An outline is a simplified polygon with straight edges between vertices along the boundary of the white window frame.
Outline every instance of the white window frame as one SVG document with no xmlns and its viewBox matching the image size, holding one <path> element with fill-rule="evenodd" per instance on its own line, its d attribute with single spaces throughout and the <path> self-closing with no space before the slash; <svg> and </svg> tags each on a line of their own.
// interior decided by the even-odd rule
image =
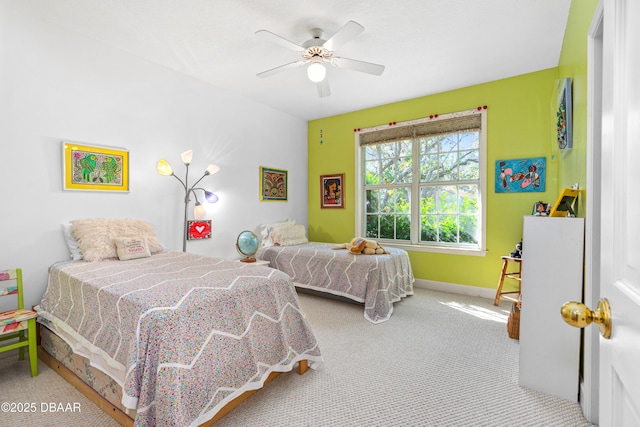
<svg viewBox="0 0 640 427">
<path fill-rule="evenodd" d="M 420 233 L 412 229 L 412 241 L 417 243 L 399 243 L 395 241 L 380 241 L 386 246 L 398 248 L 409 251 L 482 256 L 486 255 L 486 201 L 487 187 L 486 172 L 487 168 L 486 153 L 487 140 L 486 135 L 486 109 L 480 109 L 481 123 L 479 146 L 479 182 L 478 209 L 481 216 L 478 224 L 480 228 L 479 239 L 477 247 L 471 247 L 454 244 L 420 244 L 418 240 L 413 238 Z M 381 130 L 389 126 L 399 127 L 404 126 L 414 126 L 428 121 L 445 120 L 467 114 L 478 114 L 478 110 L 468 110 L 459 112 L 440 115 L 426 118 L 363 129 L 355 133 L 355 193 L 356 197 L 355 218 L 355 228 L 357 236 L 366 236 L 366 222 L 364 217 L 365 209 L 365 195 L 364 186 L 366 175 L 365 161 L 362 148 L 360 144 L 360 137 L 362 133 L 370 131 Z M 412 202 L 412 219 L 416 213 L 414 205 Z"/>
</svg>

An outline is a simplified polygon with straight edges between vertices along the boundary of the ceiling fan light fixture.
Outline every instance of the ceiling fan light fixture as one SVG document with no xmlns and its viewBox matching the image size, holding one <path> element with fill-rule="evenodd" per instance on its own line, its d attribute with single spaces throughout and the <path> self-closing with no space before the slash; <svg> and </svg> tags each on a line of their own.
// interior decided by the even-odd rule
<svg viewBox="0 0 640 427">
<path fill-rule="evenodd" d="M 318 83 L 323 81 L 326 75 L 326 70 L 320 59 L 320 61 L 315 61 L 313 59 L 307 70 L 308 78 L 313 82 Z"/>
</svg>

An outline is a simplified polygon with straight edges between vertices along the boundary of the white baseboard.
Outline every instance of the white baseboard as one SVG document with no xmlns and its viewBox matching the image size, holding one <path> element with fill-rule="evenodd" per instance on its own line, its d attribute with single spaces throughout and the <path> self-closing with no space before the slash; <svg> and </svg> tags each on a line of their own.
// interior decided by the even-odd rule
<svg viewBox="0 0 640 427">
<path fill-rule="evenodd" d="M 422 279 L 415 279 L 414 287 L 443 292 L 472 296 L 476 296 L 493 300 L 496 294 L 496 290 L 494 289 L 448 283 L 444 282 L 440 282 Z"/>
</svg>

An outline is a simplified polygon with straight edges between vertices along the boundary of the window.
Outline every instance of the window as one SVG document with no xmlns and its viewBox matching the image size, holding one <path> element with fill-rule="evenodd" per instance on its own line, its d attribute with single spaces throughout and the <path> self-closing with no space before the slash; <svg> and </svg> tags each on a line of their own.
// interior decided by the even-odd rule
<svg viewBox="0 0 640 427">
<path fill-rule="evenodd" d="M 484 163 L 486 110 L 470 110 L 461 112 L 362 130 L 356 136 L 358 166 L 357 201 L 359 208 L 357 214 L 357 228 L 360 234 L 389 244 L 410 245 L 415 249 L 451 251 L 484 251 L 484 196 L 485 192 Z"/>
</svg>

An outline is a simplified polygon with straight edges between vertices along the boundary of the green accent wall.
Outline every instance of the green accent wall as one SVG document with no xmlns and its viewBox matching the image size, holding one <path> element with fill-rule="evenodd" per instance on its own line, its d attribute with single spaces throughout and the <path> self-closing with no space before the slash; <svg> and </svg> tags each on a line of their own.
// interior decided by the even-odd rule
<svg viewBox="0 0 640 427">
<path fill-rule="evenodd" d="M 308 231 L 310 241 L 346 242 L 355 237 L 355 144 L 354 129 L 375 126 L 475 108 L 487 105 L 487 256 L 454 255 L 425 252 L 409 252 L 415 277 L 419 279 L 495 289 L 502 263 L 500 257 L 510 253 L 522 236 L 522 217 L 531 213 L 535 201 L 554 202 L 560 189 L 578 182 L 582 189 L 586 181 L 586 37 L 597 0 L 572 1 L 559 67 L 460 89 L 311 121 L 308 124 L 308 141 L 309 201 Z M 496 194 L 494 190 L 496 160 L 526 158 L 530 157 L 547 157 L 546 191 L 534 193 Z M 555 138 L 555 81 L 561 77 L 573 77 L 574 121 L 574 149 L 563 157 L 559 155 Z M 320 209 L 320 175 L 345 173 L 345 209 Z"/>
<path fill-rule="evenodd" d="M 572 77 L 573 113 L 573 148 L 562 159 L 559 163 L 558 178 L 558 190 L 578 183 L 581 190 L 577 212 L 578 216 L 584 217 L 585 209 L 585 202 L 588 190 L 586 185 L 587 129 L 587 95 L 588 31 L 599 0 L 581 0 L 572 2 L 558 68 L 560 77 Z"/>
</svg>

